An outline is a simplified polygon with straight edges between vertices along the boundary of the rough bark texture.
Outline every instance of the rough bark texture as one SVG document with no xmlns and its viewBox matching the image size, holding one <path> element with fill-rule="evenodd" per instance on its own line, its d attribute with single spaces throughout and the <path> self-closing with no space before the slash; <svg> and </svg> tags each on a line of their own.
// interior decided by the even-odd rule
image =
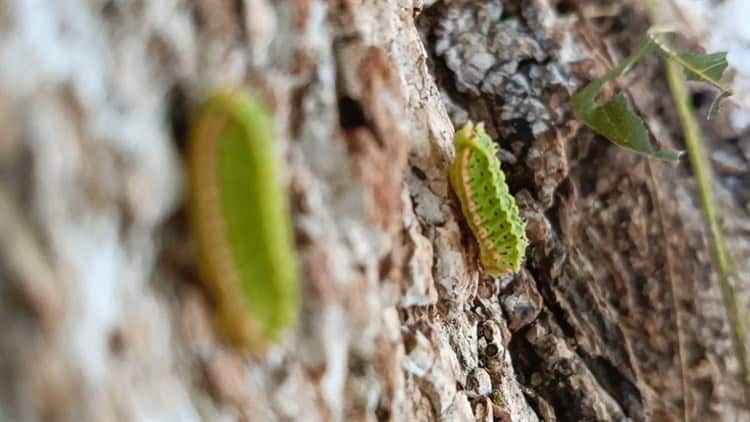
<svg viewBox="0 0 750 422">
<path fill-rule="evenodd" d="M 642 10 L 630 2 L 527 0 L 522 1 L 246 0 L 74 1 L 7 0 L 0 5 L 0 319 L 0 420 L 170 420 L 617 421 L 680 420 L 686 403 L 692 420 L 749 420 L 736 356 L 689 167 L 664 165 L 616 148 L 575 122 L 569 100 L 576 89 L 631 51 L 648 24 Z M 216 87 L 248 85 L 273 108 L 280 152 L 286 159 L 304 293 L 301 323 L 262 358 L 248 358 L 225 345 L 215 328 L 212 305 L 200 283 L 184 210 L 184 145 L 190 109 Z M 528 225 L 529 249 L 525 266 L 519 274 L 490 279 L 479 270 L 476 245 L 447 182 L 453 130 L 468 120 L 482 121 L 499 144 L 504 170 Z M 750 206 L 748 133 L 720 121 L 707 128 L 718 173 L 719 200 L 738 269 L 736 283 L 744 299 L 750 291 Z M 677 148 L 683 143 L 659 62 L 655 58 L 632 72 L 626 86 L 657 137 Z M 677 331 L 679 317 L 686 373 L 682 374 Z"/>
</svg>

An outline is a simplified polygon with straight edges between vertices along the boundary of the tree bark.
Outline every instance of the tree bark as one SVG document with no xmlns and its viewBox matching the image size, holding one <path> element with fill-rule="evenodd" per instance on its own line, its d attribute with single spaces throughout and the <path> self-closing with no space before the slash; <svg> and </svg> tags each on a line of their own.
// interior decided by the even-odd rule
<svg viewBox="0 0 750 422">
<path fill-rule="evenodd" d="M 191 420 L 593 421 L 700 420 L 750 420 L 741 375 L 689 166 L 671 166 L 619 149 L 579 125 L 572 112 L 571 94 L 634 49 L 649 23 L 640 7 L 625 0 L 602 6 L 597 1 L 265 0 L 60 1 L 6 0 L 0 7 L 0 320 L 5 330 L 0 342 L 0 420 Z M 260 94 L 273 110 L 279 150 L 287 163 L 297 251 L 302 269 L 303 302 L 299 324 L 262 357 L 249 357 L 226 345 L 215 325 L 213 304 L 201 284 L 184 208 L 184 149 L 191 110 L 215 88 L 245 86 Z M 480 271 L 477 247 L 447 181 L 454 129 L 469 121 L 482 121 L 498 145 L 506 177 L 526 221 L 530 246 L 521 272 L 493 279 Z M 736 286 L 744 305 L 750 287 L 748 155 L 738 153 L 747 135 L 720 121 L 706 126 L 714 151 L 730 151 L 735 159 L 717 173 L 720 206 L 737 265 Z M 664 148 L 683 145 L 660 63 L 655 57 L 633 71 L 623 86 Z"/>
</svg>

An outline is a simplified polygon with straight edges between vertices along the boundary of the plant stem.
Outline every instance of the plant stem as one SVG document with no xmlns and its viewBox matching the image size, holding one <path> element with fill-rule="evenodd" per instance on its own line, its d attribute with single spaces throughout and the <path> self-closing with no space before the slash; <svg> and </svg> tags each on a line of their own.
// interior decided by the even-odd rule
<svg viewBox="0 0 750 422">
<path fill-rule="evenodd" d="M 747 351 L 745 345 L 747 335 L 745 326 L 734 289 L 730 281 L 733 272 L 719 222 L 712 185 L 712 177 L 709 164 L 705 150 L 703 137 L 689 101 L 682 68 L 672 60 L 666 60 L 666 70 L 668 83 L 675 103 L 681 124 L 690 161 L 697 183 L 705 220 L 709 227 L 712 240 L 712 246 L 719 272 L 721 289 L 726 313 L 733 330 L 733 340 L 742 371 L 745 396 L 750 398 L 750 371 Z M 656 23 L 657 17 L 653 0 L 645 0 L 646 7 L 652 23 Z"/>
<path fill-rule="evenodd" d="M 747 396 L 750 396 L 747 392 L 750 381 L 750 372 L 746 347 L 746 329 L 739 306 L 735 290 L 730 281 L 733 272 L 719 222 L 712 187 L 712 179 L 701 133 L 690 107 L 681 68 L 677 64 L 667 61 L 667 76 L 683 129 L 686 144 L 688 153 L 698 186 L 702 208 L 711 234 L 714 253 L 720 276 L 720 285 L 728 319 L 733 328 L 734 344 L 740 363 Z"/>
</svg>

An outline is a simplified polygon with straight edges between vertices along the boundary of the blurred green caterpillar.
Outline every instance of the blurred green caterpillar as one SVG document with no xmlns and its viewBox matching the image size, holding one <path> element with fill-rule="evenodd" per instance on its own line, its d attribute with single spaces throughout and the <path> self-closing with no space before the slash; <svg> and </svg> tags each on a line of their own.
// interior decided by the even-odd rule
<svg viewBox="0 0 750 422">
<path fill-rule="evenodd" d="M 256 350 L 276 339 L 280 331 L 294 322 L 298 310 L 299 296 L 297 264 L 293 245 L 291 221 L 286 192 L 279 180 L 281 161 L 273 149 L 273 124 L 268 112 L 253 96 L 241 91 L 227 91 L 214 94 L 197 110 L 191 122 L 189 152 L 189 174 L 190 190 L 189 209 L 193 233 L 197 246 L 202 277 L 215 302 L 221 327 L 228 340 L 238 348 Z"/>
<path fill-rule="evenodd" d="M 495 144 L 485 131 L 482 123 L 475 126 L 470 122 L 455 134 L 454 141 L 456 157 L 449 169 L 450 182 L 459 199 L 463 213 L 480 247 L 480 260 L 486 272 L 493 276 L 497 276 L 503 273 L 519 271 L 528 243 L 525 231 L 525 223 L 520 216 L 519 210 L 513 197 L 510 193 L 497 157 Z"/>
</svg>

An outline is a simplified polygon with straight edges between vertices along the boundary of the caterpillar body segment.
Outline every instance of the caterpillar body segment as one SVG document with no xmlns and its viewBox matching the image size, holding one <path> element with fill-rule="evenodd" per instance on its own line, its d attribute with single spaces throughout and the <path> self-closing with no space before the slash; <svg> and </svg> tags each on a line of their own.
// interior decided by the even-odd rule
<svg viewBox="0 0 750 422">
<path fill-rule="evenodd" d="M 286 190 L 282 188 L 279 176 L 281 161 L 274 150 L 271 117 L 258 100 L 243 91 L 227 91 L 214 94 L 197 110 L 191 123 L 188 170 L 190 183 L 189 208 L 192 228 L 197 247 L 202 278 L 216 305 L 219 322 L 228 340 L 239 348 L 256 350 L 276 339 L 280 331 L 293 323 L 296 317 L 299 299 L 297 269 Z"/>
<path fill-rule="evenodd" d="M 455 134 L 454 141 L 456 157 L 449 170 L 450 182 L 460 201 L 462 211 L 480 247 L 480 260 L 485 271 L 493 276 L 518 271 L 522 263 L 528 242 L 525 232 L 525 224 L 513 197 L 510 193 L 499 160 L 496 155 L 496 148 L 492 140 L 485 132 L 482 124 L 474 125 L 470 122 Z"/>
</svg>

